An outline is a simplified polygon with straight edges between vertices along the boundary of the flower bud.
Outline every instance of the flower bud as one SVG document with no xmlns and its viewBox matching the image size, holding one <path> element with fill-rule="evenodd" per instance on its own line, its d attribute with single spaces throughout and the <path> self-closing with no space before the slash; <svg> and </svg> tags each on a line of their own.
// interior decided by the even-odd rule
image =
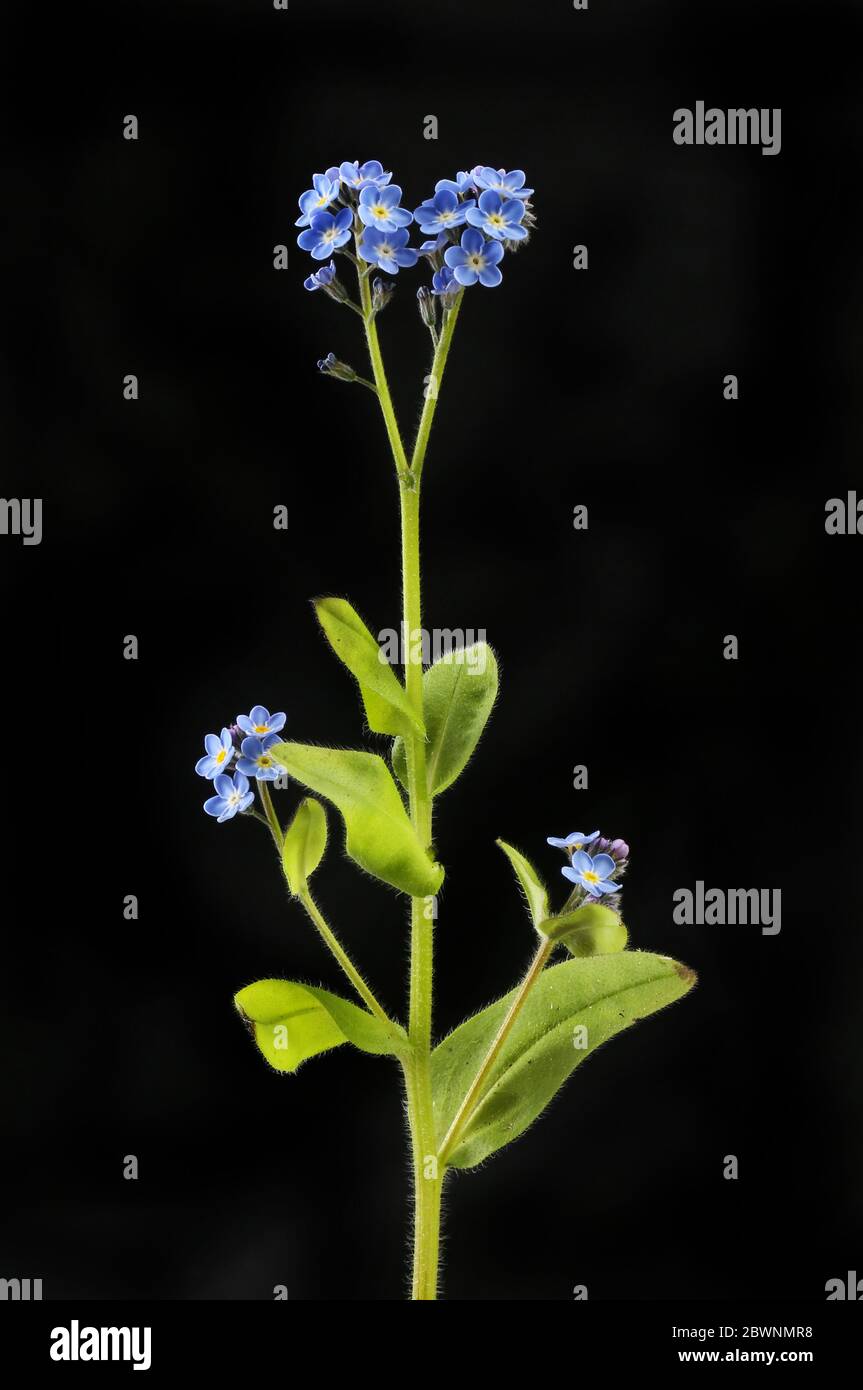
<svg viewBox="0 0 863 1390">
<path fill-rule="evenodd" d="M 386 307 L 395 294 L 395 286 L 393 282 L 385 281 L 380 277 L 376 277 L 372 286 L 372 311 L 375 316 Z"/>
<path fill-rule="evenodd" d="M 437 302 L 435 297 L 427 287 L 420 287 L 417 291 L 417 298 L 420 315 L 425 325 L 431 330 L 435 330 L 437 318 Z"/>
<path fill-rule="evenodd" d="M 326 358 L 319 360 L 317 364 L 319 370 L 325 375 L 329 375 L 347 382 L 357 381 L 357 374 L 353 368 L 335 358 L 334 353 L 329 353 Z"/>
</svg>

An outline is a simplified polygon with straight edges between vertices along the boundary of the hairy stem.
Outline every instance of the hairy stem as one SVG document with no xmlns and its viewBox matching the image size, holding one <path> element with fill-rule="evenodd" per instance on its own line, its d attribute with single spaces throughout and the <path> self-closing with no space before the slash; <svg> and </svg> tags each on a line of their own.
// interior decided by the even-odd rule
<svg viewBox="0 0 863 1390">
<path fill-rule="evenodd" d="M 493 1068 L 534 984 L 539 977 L 555 946 L 554 941 L 543 938 L 531 964 L 481 1065 L 458 1110 L 442 1143 L 438 1157 L 441 1167 L 445 1166 L 448 1158 L 453 1152 L 465 1128 L 482 1098 L 483 1089 Z"/>
<path fill-rule="evenodd" d="M 326 921 L 313 899 L 310 891 L 306 889 L 300 896 L 301 901 L 321 937 L 372 1014 L 389 1029 L 393 1028 L 393 1023 L 355 966 L 339 940 Z"/>
<path fill-rule="evenodd" d="M 437 1157 L 431 1083 L 434 905 L 429 899 L 411 898 L 411 943 L 408 1034 L 410 1050 L 403 1063 L 414 1174 L 414 1227 L 412 1299 L 430 1301 L 437 1297 L 443 1169 Z M 393 406 L 377 334 L 368 276 L 357 268 L 370 362 L 399 481 L 405 690 L 420 725 L 423 721 L 422 616 L 420 558 L 420 478 L 442 378 L 459 309 L 461 294 L 449 311 L 435 348 L 430 387 L 426 394 L 412 460 L 409 468 Z M 414 732 L 405 737 L 409 810 L 415 831 L 424 849 L 431 846 L 432 800 L 428 785 L 425 739 Z"/>
</svg>

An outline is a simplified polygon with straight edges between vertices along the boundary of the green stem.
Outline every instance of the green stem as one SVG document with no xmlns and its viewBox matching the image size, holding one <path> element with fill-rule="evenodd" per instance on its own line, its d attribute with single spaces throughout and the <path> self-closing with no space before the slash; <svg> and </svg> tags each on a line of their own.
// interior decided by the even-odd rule
<svg viewBox="0 0 863 1390">
<path fill-rule="evenodd" d="M 464 290 L 461 290 L 448 310 L 436 347 L 433 359 L 430 384 L 433 389 L 427 390 L 411 462 L 411 472 L 416 481 L 417 488 L 421 476 L 431 429 L 450 348 L 463 297 Z"/>
<path fill-rule="evenodd" d="M 358 271 L 361 305 L 364 321 L 367 345 L 374 378 L 391 449 L 400 475 L 407 473 L 408 465 L 388 385 L 380 347 L 375 319 L 372 313 L 372 296 L 367 272 Z"/>
<path fill-rule="evenodd" d="M 307 888 L 305 893 L 300 893 L 299 897 L 321 937 L 349 980 L 372 1013 L 390 1029 L 396 1027 L 380 1004 L 319 910 Z M 267 783 L 259 780 L 257 786 L 261 802 L 281 861 L 284 836 L 275 812 Z"/>
<path fill-rule="evenodd" d="M 302 903 L 321 937 L 372 1014 L 389 1029 L 393 1029 L 394 1025 L 357 969 L 335 934 L 326 921 L 313 899 L 309 890 L 299 895 Z"/>
<path fill-rule="evenodd" d="M 403 1060 L 414 1173 L 414 1235 L 412 1299 L 430 1301 L 437 1298 L 443 1165 L 438 1161 L 431 1086 L 431 1055 L 433 983 L 433 904 L 423 897 L 411 898 L 411 939 L 409 1029 L 410 1054 Z M 423 720 L 422 642 L 412 640 L 422 632 L 420 560 L 420 478 L 442 378 L 461 301 L 461 294 L 450 309 L 436 345 L 432 367 L 432 390 L 427 390 L 410 468 L 403 446 L 388 385 L 374 319 L 368 275 L 360 272 L 359 282 L 369 356 L 398 477 L 400 498 L 404 660 L 406 693 L 420 724 Z M 409 807 L 413 826 L 424 849 L 431 846 L 432 800 L 428 785 L 425 740 L 417 733 L 405 737 Z"/>
<path fill-rule="evenodd" d="M 541 973 L 555 946 L 554 941 L 543 938 L 525 977 L 483 1061 L 454 1118 L 441 1146 L 438 1157 L 440 1166 L 444 1167 L 481 1099 L 484 1086 L 509 1034 L 516 1021 L 533 986 Z"/>
<path fill-rule="evenodd" d="M 262 806 L 279 855 L 280 861 L 284 838 L 283 832 L 275 812 L 267 783 L 263 781 L 257 781 L 257 787 Z"/>
</svg>

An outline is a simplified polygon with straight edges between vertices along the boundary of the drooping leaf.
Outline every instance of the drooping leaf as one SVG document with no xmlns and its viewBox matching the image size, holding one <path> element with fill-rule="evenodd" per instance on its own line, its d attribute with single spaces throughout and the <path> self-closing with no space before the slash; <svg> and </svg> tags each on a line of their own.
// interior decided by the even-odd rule
<svg viewBox="0 0 863 1390">
<path fill-rule="evenodd" d="M 434 896 L 445 877 L 443 867 L 435 863 L 420 843 L 389 770 L 379 756 L 361 751 L 329 749 L 295 743 L 284 743 L 273 746 L 270 753 L 295 779 L 335 804 L 345 820 L 347 853 L 362 867 L 381 880 L 412 896 Z"/>
<path fill-rule="evenodd" d="M 498 692 L 498 669 L 494 651 L 485 643 L 476 643 L 469 647 L 448 653 L 428 668 L 423 677 L 423 701 L 427 736 L 426 759 L 429 793 L 437 796 L 456 780 L 473 754 L 487 722 Z M 393 768 L 403 785 L 407 785 L 406 757 L 402 739 L 395 739 L 392 751 Z"/>
<path fill-rule="evenodd" d="M 347 600 L 329 597 L 317 600 L 314 605 L 316 614 L 330 645 L 358 682 L 369 726 L 375 732 L 388 734 L 425 733 L 422 720 L 417 718 L 405 691 L 374 637 Z"/>
<path fill-rule="evenodd" d="M 535 869 L 521 852 L 499 838 L 496 842 L 509 859 L 524 893 L 534 926 L 539 930 L 549 915 L 547 891 Z"/>
<path fill-rule="evenodd" d="M 322 805 L 313 798 L 306 797 L 300 804 L 290 825 L 285 833 L 282 854 L 283 868 L 292 894 L 297 897 L 305 890 L 308 879 L 318 866 L 325 851 L 327 840 L 326 814 Z"/>
<path fill-rule="evenodd" d="M 550 939 L 563 942 L 572 955 L 579 958 L 612 954 L 625 949 L 628 938 L 628 932 L 620 917 L 609 908 L 599 903 L 590 902 L 570 912 L 550 917 L 542 925 L 542 933 Z"/>
<path fill-rule="evenodd" d="M 308 1058 L 347 1042 L 366 1052 L 378 1055 L 398 1054 L 405 1040 L 403 1030 L 393 1023 L 389 1028 L 367 1011 L 348 1001 L 323 989 L 279 979 L 268 979 L 249 985 L 235 995 L 234 1003 L 248 1025 L 263 1056 L 278 1071 L 293 1072 Z"/>
<path fill-rule="evenodd" d="M 648 953 L 630 951 L 584 960 L 571 960 L 545 969 L 530 994 L 492 1069 L 479 1104 L 447 1162 L 453 1167 L 470 1168 L 520 1135 L 534 1121 L 575 1068 L 600 1045 L 641 1018 L 659 1010 L 684 995 L 695 982 L 694 972 L 669 958 Z M 483 1061 L 514 996 L 515 991 L 461 1025 L 435 1049 L 431 1062 L 437 1140 L 441 1144 L 471 1083 Z"/>
</svg>

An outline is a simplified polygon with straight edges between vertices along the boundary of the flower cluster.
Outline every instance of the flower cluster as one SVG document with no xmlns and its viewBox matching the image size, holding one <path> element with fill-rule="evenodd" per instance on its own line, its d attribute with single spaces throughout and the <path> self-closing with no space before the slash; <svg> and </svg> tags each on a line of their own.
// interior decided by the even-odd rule
<svg viewBox="0 0 863 1390">
<path fill-rule="evenodd" d="M 286 713 L 280 712 L 271 715 L 265 707 L 259 705 L 253 707 L 248 715 L 239 714 L 234 725 L 223 727 L 220 734 L 207 734 L 204 740 L 205 754 L 196 762 L 195 770 L 199 775 L 213 782 L 215 794 L 204 803 L 204 810 L 221 823 L 251 808 L 254 794 L 250 789 L 249 777 L 261 782 L 275 781 L 282 771 L 269 752 L 273 746 L 281 741 L 280 734 L 286 721 Z"/>
<path fill-rule="evenodd" d="M 434 193 L 412 212 L 402 205 L 402 190 L 377 160 L 345 162 L 313 176 L 312 187 L 299 197 L 298 244 L 315 259 L 330 263 L 304 280 L 309 291 L 323 289 L 333 297 L 344 301 L 348 295 L 337 279 L 333 254 L 349 254 L 348 244 L 353 236 L 358 261 L 393 275 L 416 265 L 420 257 L 428 258 L 432 270 L 432 292 L 443 300 L 476 283 L 491 288 L 503 281 L 500 265 L 506 251 L 513 251 L 526 242 L 535 222 L 530 198 L 534 190 L 525 186 L 525 173 L 480 165 L 437 182 Z M 409 244 L 412 222 L 427 239 L 415 248 Z"/>
<path fill-rule="evenodd" d="M 597 830 L 589 833 L 575 831 L 563 838 L 547 837 L 548 844 L 565 851 L 570 862 L 561 869 L 562 875 L 575 885 L 575 893 L 580 891 L 583 897 L 597 898 L 619 893 L 621 889 L 620 881 L 626 869 L 629 857 L 629 845 L 621 839 L 609 840 L 599 837 L 601 833 Z"/>
</svg>

